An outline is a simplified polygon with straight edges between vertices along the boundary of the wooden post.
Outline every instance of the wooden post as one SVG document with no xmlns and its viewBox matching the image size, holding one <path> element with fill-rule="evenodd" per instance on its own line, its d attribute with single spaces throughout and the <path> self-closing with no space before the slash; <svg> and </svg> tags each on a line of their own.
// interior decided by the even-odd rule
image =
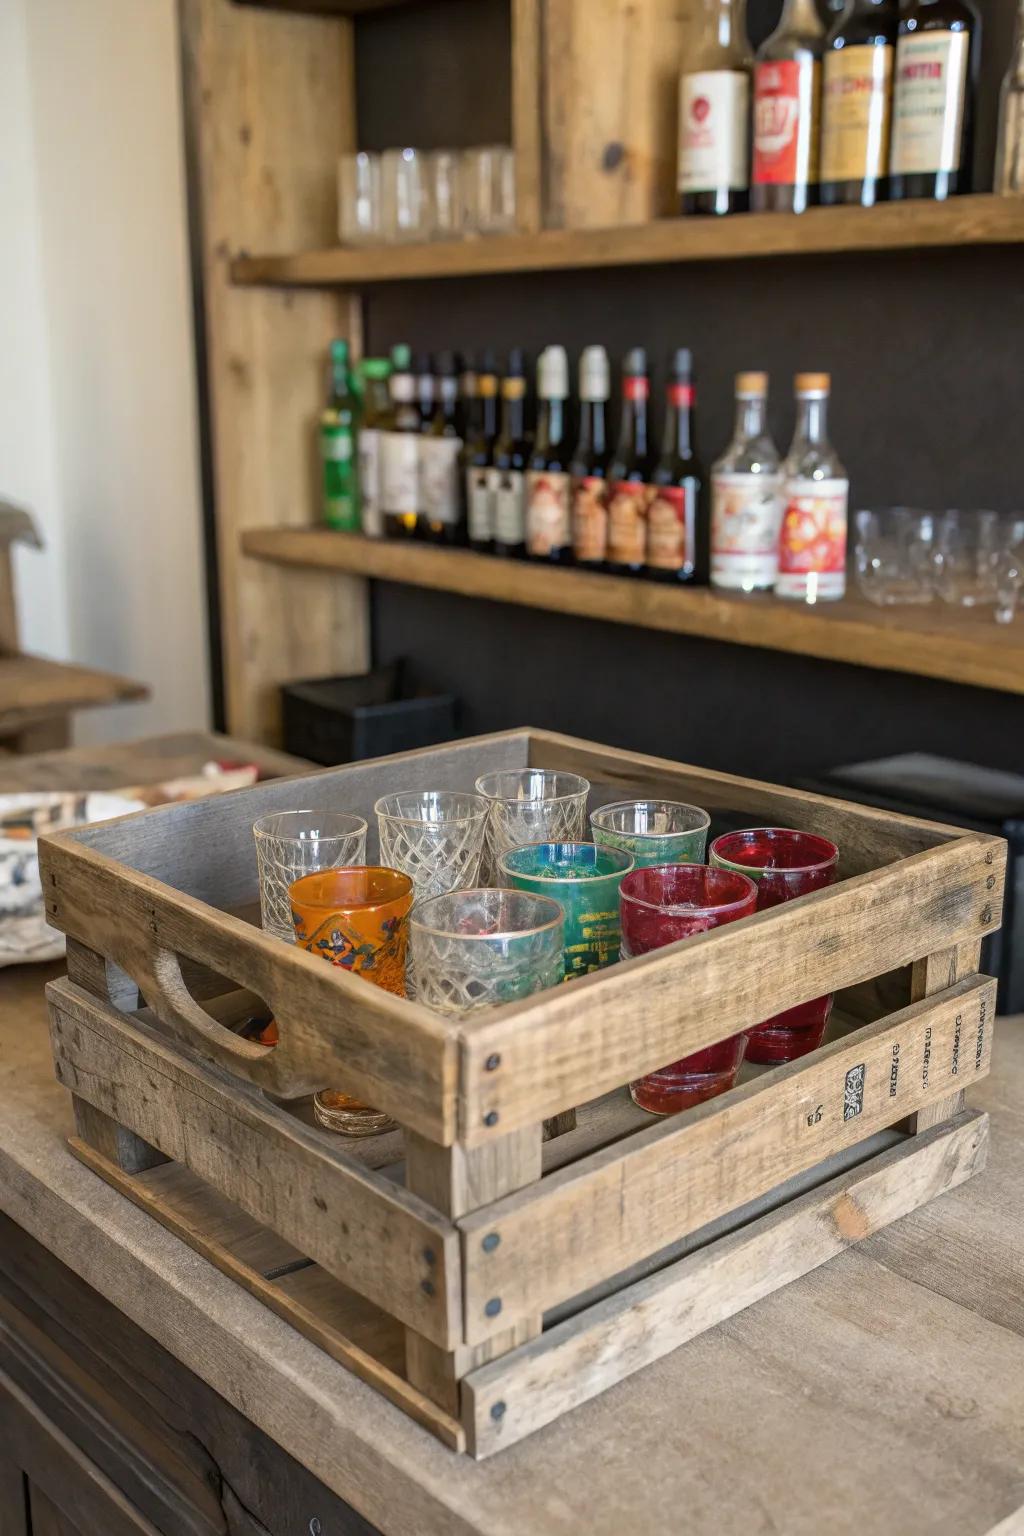
<svg viewBox="0 0 1024 1536">
<path fill-rule="evenodd" d="M 542 1134 L 540 1125 L 522 1129 L 486 1146 L 469 1150 L 458 1145 L 443 1147 L 411 1132 L 406 1132 L 406 1186 L 453 1220 L 540 1179 Z M 406 1329 L 406 1369 L 409 1382 L 456 1417 L 460 1410 L 460 1381 L 468 1372 L 541 1334 L 541 1317 L 522 1319 L 513 1327 L 476 1346 L 462 1346 L 447 1352 L 410 1329 Z"/>
<path fill-rule="evenodd" d="M 977 974 L 980 966 L 981 941 L 970 941 L 932 954 L 915 963 L 912 969 L 911 988 L 911 1001 L 916 1002 L 952 987 L 957 982 Z M 952 1118 L 964 1109 L 965 1096 L 963 1090 L 923 1108 L 904 1122 L 909 1134 L 916 1135 Z"/>
</svg>

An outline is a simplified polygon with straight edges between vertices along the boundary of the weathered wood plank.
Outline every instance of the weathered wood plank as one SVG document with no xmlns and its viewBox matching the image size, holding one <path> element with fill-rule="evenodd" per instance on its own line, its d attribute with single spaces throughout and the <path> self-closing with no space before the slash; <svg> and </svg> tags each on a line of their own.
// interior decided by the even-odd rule
<svg viewBox="0 0 1024 1536">
<path fill-rule="evenodd" d="M 464 1237 L 465 1339 L 477 1343 L 517 1318 L 581 1292 L 840 1150 L 904 1119 L 909 1111 L 947 1096 L 952 1083 L 971 1083 L 989 1072 L 996 982 L 977 978 L 853 1033 L 811 1057 L 781 1067 L 729 1094 L 562 1169 L 532 1188 L 510 1196 L 458 1222 Z"/>
<path fill-rule="evenodd" d="M 980 1172 L 988 1158 L 988 1115 L 967 1112 L 953 1122 L 876 1157 L 563 1322 L 532 1343 L 472 1372 L 463 1383 L 471 1453 L 480 1460 L 518 1441 L 710 1328 Z"/>
<path fill-rule="evenodd" d="M 915 963 L 911 971 L 911 997 L 914 1002 L 932 996 L 953 986 L 960 980 L 977 974 L 980 966 L 981 942 L 972 941 L 965 944 L 955 945 L 925 957 Z M 948 1098 L 926 1106 L 909 1119 L 908 1128 L 913 1135 L 951 1118 L 964 1108 L 964 1094 L 961 1090 L 951 1094 Z M 995 881 L 995 876 L 991 874 L 985 884 Z"/>
</svg>

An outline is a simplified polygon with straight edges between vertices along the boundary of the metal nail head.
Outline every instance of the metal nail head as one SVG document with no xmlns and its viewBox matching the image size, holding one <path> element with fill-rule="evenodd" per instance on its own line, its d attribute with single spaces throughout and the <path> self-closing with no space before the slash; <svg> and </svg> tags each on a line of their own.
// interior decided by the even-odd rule
<svg viewBox="0 0 1024 1536">
<path fill-rule="evenodd" d="M 494 1251 L 499 1245 L 501 1240 L 500 1235 L 496 1232 L 486 1234 L 482 1241 L 482 1248 L 484 1252 L 489 1253 Z"/>
<path fill-rule="evenodd" d="M 507 1406 L 504 1401 L 497 1401 L 491 1406 L 490 1415 L 495 1422 L 499 1422 L 505 1415 Z"/>
<path fill-rule="evenodd" d="M 499 1119 L 499 1115 L 497 1111 L 493 1110 L 485 1114 L 483 1122 L 485 1126 L 492 1127 L 498 1123 Z"/>
<path fill-rule="evenodd" d="M 485 1070 L 489 1072 L 497 1070 L 501 1063 L 501 1057 L 499 1053 L 493 1053 L 486 1058 L 485 1065 Z"/>
<path fill-rule="evenodd" d="M 486 1302 L 484 1310 L 487 1317 L 494 1317 L 500 1314 L 502 1310 L 502 1302 L 500 1298 L 495 1297 Z"/>
</svg>

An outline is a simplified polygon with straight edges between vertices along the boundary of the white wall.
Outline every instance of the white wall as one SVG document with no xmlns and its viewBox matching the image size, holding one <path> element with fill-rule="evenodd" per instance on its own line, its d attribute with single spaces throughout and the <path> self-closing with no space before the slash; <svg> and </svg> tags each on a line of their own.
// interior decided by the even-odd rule
<svg viewBox="0 0 1024 1536">
<path fill-rule="evenodd" d="M 0 494 L 23 500 L 39 515 L 49 545 L 44 556 L 25 554 L 19 562 L 25 644 L 31 649 L 134 676 L 153 688 L 150 703 L 77 716 L 76 740 L 90 740 L 207 724 L 208 694 L 193 344 L 187 246 L 178 51 L 174 0 L 0 0 L 0 169 L 14 181 L 13 249 L 0 242 L 0 332 L 15 331 L 17 350 L 0 346 L 0 420 L 16 396 L 21 450 L 8 459 L 8 437 L 19 429 L 5 421 L 0 431 Z"/>
</svg>

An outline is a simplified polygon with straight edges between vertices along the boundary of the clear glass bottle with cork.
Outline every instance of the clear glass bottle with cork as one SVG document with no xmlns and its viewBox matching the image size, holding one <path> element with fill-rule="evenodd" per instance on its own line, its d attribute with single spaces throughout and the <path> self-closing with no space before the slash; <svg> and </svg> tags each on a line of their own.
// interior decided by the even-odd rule
<svg viewBox="0 0 1024 1536">
<path fill-rule="evenodd" d="M 775 586 L 776 596 L 810 602 L 841 599 L 845 594 L 846 574 L 847 520 L 849 485 L 846 471 L 829 440 L 827 416 L 831 387 L 830 374 L 805 373 L 795 376 L 797 420 L 793 442 L 783 466 L 783 514 L 779 540 L 779 567 Z"/>
<path fill-rule="evenodd" d="M 735 377 L 736 415 L 732 440 L 712 468 L 711 553 L 710 579 L 713 587 L 749 593 L 772 590 L 778 572 L 778 544 L 781 513 L 781 479 L 780 456 L 767 425 L 768 375 L 762 372 L 742 372 Z"/>
</svg>

